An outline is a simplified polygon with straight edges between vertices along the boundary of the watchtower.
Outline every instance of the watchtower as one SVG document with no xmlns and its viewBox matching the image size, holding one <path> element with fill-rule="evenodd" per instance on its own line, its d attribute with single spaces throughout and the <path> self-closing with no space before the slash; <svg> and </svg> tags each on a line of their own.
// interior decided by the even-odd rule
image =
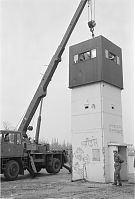
<svg viewBox="0 0 135 199">
<path fill-rule="evenodd" d="M 126 148 L 123 142 L 122 115 L 121 92 L 123 88 L 122 59 L 122 55 L 121 48 L 114 44 L 103 36 L 99 36 L 97 37 L 77 44 L 70 47 L 69 52 L 69 88 L 72 89 L 71 94 L 71 125 L 72 137 L 73 157 L 72 180 L 85 179 L 98 182 L 108 182 L 113 181 L 113 155 L 112 150 L 116 148 L 122 148 L 123 159 L 125 159 Z M 127 170 L 126 164 L 123 168 L 123 174 Z M 122 178 L 126 179 L 127 175 Z"/>
</svg>

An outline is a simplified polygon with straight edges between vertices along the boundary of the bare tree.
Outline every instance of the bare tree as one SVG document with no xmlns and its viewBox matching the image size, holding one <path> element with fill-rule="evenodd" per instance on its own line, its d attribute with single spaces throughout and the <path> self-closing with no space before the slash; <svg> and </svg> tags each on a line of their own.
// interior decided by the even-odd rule
<svg viewBox="0 0 135 199">
<path fill-rule="evenodd" d="M 3 121 L 3 126 L 4 130 L 13 130 L 13 128 L 11 124 L 7 121 Z"/>
</svg>

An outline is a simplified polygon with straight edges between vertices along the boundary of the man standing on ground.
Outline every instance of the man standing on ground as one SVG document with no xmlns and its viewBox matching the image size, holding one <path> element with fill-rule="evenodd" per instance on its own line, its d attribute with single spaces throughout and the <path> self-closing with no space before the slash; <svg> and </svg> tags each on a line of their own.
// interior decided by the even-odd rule
<svg viewBox="0 0 135 199">
<path fill-rule="evenodd" d="M 118 185 L 121 186 L 122 186 L 121 180 L 120 176 L 121 164 L 122 163 L 125 161 L 121 160 L 120 156 L 117 150 L 115 150 L 114 152 L 113 150 L 114 156 L 114 169 L 115 167 L 114 176 L 114 181 L 113 185 L 117 185 L 117 183 L 118 181 Z"/>
</svg>

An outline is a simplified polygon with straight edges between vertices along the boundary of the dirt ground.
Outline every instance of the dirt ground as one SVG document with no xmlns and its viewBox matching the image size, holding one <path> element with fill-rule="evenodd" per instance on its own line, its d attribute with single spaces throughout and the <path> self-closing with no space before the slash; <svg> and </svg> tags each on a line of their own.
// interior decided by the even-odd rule
<svg viewBox="0 0 135 199">
<path fill-rule="evenodd" d="M 17 180 L 15 181 L 6 181 L 3 175 L 1 175 L 1 199 L 52 199 L 56 198 L 61 199 L 115 199 L 134 199 L 135 190 L 135 186 L 134 184 L 130 184 L 127 182 L 123 182 L 123 186 L 122 187 L 114 186 L 111 184 L 106 184 L 87 182 L 82 180 L 82 181 L 71 182 L 71 176 L 66 169 L 62 169 L 59 174 L 55 175 L 51 175 L 46 173 L 43 169 L 35 178 L 31 178 L 31 176 L 27 173 L 23 176 L 19 176 Z"/>
</svg>

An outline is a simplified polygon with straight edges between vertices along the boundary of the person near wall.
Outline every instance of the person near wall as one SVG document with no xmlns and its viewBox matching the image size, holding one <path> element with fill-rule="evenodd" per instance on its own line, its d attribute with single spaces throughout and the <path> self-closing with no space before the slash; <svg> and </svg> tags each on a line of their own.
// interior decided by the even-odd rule
<svg viewBox="0 0 135 199">
<path fill-rule="evenodd" d="M 122 160 L 117 150 L 115 150 L 114 152 L 113 150 L 114 156 L 114 169 L 115 167 L 114 176 L 114 181 L 113 185 L 117 185 L 118 182 L 118 186 L 122 186 L 121 179 L 120 175 L 121 165 L 124 161 Z"/>
<path fill-rule="evenodd" d="M 6 135 L 5 133 L 4 142 L 9 142 L 9 133 L 7 133 Z"/>
</svg>

